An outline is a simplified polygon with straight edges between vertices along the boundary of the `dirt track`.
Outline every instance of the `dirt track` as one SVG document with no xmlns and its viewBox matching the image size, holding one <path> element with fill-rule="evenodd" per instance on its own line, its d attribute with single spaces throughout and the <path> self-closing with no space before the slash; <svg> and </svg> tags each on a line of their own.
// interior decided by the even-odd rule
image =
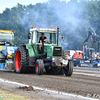
<svg viewBox="0 0 100 100">
<path fill-rule="evenodd" d="M 74 68 L 74 71 L 72 76 L 71 77 L 67 77 L 63 75 L 62 76 L 58 75 L 48 75 L 46 74 L 39 76 L 35 74 L 19 74 L 11 72 L 6 72 L 0 71 L 0 78 L 5 79 L 12 81 L 14 81 L 30 85 L 34 86 L 43 87 L 41 88 L 46 88 L 54 90 L 61 91 L 69 93 L 79 94 L 80 95 L 87 96 L 87 95 L 91 97 L 99 98 L 100 100 L 100 69 L 88 68 Z"/>
</svg>

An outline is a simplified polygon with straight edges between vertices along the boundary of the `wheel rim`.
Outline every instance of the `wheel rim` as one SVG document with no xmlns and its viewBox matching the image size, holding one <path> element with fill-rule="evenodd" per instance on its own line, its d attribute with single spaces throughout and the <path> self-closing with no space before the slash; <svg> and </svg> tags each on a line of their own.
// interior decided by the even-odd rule
<svg viewBox="0 0 100 100">
<path fill-rule="evenodd" d="M 16 66 L 16 70 L 19 71 L 20 69 L 20 64 L 21 54 L 19 49 L 16 54 L 15 63 Z"/>
<path fill-rule="evenodd" d="M 40 70 L 39 69 L 39 66 L 37 62 L 36 67 L 36 71 Z"/>
</svg>

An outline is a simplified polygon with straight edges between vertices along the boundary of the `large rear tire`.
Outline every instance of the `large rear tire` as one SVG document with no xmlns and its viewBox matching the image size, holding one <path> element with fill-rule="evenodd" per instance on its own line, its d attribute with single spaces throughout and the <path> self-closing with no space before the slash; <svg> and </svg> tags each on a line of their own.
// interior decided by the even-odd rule
<svg viewBox="0 0 100 100">
<path fill-rule="evenodd" d="M 71 61 L 69 61 L 67 66 L 65 68 L 65 76 L 71 76 L 73 72 L 73 62 Z"/>
<path fill-rule="evenodd" d="M 42 75 L 43 73 L 44 67 L 44 63 L 42 59 L 37 59 L 39 60 L 36 60 L 35 70 L 37 75 Z"/>
<path fill-rule="evenodd" d="M 18 47 L 18 48 L 16 52 L 14 61 L 15 67 L 15 71 L 18 73 L 25 73 L 27 65 L 26 67 L 27 64 L 25 63 L 27 62 L 26 51 L 24 47 L 22 46 Z"/>
</svg>

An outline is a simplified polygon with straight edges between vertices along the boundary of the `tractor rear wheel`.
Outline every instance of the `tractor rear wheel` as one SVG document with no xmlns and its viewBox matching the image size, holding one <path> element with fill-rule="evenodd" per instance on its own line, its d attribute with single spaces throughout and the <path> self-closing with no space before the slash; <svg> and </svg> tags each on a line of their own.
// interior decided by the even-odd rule
<svg viewBox="0 0 100 100">
<path fill-rule="evenodd" d="M 65 68 L 65 76 L 71 76 L 73 72 L 73 62 L 71 61 L 69 61 L 67 66 Z"/>
<path fill-rule="evenodd" d="M 42 75 L 43 73 L 44 67 L 44 63 L 42 59 L 37 59 L 36 61 L 35 70 L 37 75 Z"/>
<path fill-rule="evenodd" d="M 26 61 L 27 63 L 26 56 L 26 51 L 24 47 L 22 46 L 18 47 L 18 48 L 16 52 L 14 61 L 15 67 L 15 71 L 18 73 L 25 73 L 26 69 Z"/>
</svg>

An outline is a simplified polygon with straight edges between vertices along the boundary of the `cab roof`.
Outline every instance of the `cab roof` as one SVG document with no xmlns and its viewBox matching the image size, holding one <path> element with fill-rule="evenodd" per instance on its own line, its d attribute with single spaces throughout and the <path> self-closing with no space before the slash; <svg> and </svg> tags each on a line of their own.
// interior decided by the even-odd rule
<svg viewBox="0 0 100 100">
<path fill-rule="evenodd" d="M 52 33 L 57 33 L 57 29 L 53 29 L 45 28 L 34 28 L 30 29 L 30 32 L 35 31 L 42 33 L 42 32 L 45 33 L 49 33 L 47 32 Z"/>
<path fill-rule="evenodd" d="M 1 33 L 15 33 L 11 30 L 0 30 Z"/>
</svg>

